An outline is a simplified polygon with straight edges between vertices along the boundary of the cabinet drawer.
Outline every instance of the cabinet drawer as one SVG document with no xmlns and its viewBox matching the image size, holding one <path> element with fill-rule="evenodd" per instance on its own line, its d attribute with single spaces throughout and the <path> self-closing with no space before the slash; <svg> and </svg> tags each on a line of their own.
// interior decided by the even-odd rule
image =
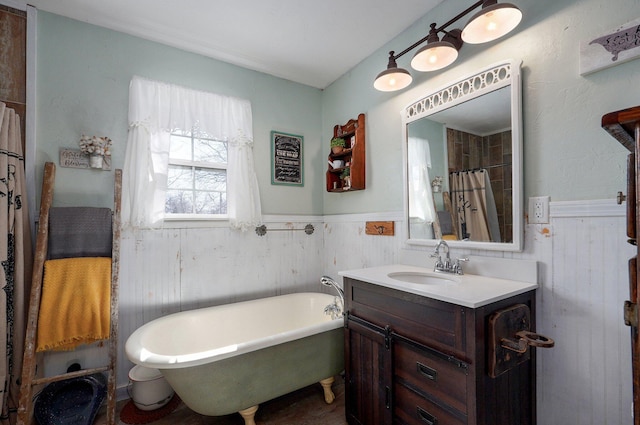
<svg viewBox="0 0 640 425">
<path fill-rule="evenodd" d="M 347 278 L 345 278 L 347 307 L 351 313 L 381 327 L 390 326 L 392 330 L 396 330 L 404 336 L 425 345 L 434 347 L 442 351 L 464 355 L 465 347 L 464 308 L 448 303 Z"/>
<path fill-rule="evenodd" d="M 395 392 L 394 403 L 394 416 L 399 420 L 393 422 L 398 422 L 409 425 L 463 425 L 467 423 L 465 415 L 460 414 L 456 415 L 454 412 L 448 411 L 434 403 L 420 396 L 402 385 L 396 384 L 394 387 Z"/>
<path fill-rule="evenodd" d="M 464 413 L 467 413 L 467 375 L 466 370 L 458 365 L 420 348 L 404 342 L 394 340 L 393 348 L 394 352 L 395 376 L 420 392 L 428 394 L 440 400 L 446 404 Z"/>
</svg>

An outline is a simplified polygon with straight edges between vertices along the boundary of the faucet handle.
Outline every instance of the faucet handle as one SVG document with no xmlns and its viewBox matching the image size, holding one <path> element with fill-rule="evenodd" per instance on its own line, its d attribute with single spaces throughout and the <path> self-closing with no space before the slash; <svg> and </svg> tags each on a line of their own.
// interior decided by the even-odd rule
<svg viewBox="0 0 640 425">
<path fill-rule="evenodd" d="M 455 260 L 454 265 L 453 263 L 452 269 L 453 273 L 460 275 L 464 275 L 462 267 L 461 262 L 468 262 L 470 258 L 466 257 L 462 257 Z"/>
</svg>

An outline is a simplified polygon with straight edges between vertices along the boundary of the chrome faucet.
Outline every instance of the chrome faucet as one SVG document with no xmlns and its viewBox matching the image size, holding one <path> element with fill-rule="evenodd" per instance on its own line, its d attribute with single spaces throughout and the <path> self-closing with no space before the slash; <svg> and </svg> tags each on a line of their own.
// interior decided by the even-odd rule
<svg viewBox="0 0 640 425">
<path fill-rule="evenodd" d="M 434 253 L 430 256 L 433 258 L 438 258 L 436 262 L 434 270 L 437 271 L 445 271 L 449 269 L 451 263 L 450 254 L 450 250 L 448 244 L 444 240 L 440 240 L 436 247 Z M 441 247 L 446 249 L 445 255 L 446 254 L 445 260 L 443 263 L 440 251 Z"/>
<path fill-rule="evenodd" d="M 323 285 L 332 287 L 338 292 L 338 296 L 333 304 L 326 306 L 324 310 L 325 314 L 331 314 L 333 320 L 344 315 L 344 291 L 340 287 L 335 280 L 328 276 L 322 276 L 320 280 Z M 338 305 L 338 297 L 339 299 L 340 305 Z"/>
<path fill-rule="evenodd" d="M 465 257 L 457 259 L 452 263 L 450 256 L 450 252 L 448 244 L 444 240 L 440 240 L 436 247 L 434 253 L 429 257 L 433 258 L 437 258 L 434 268 L 434 271 L 439 272 L 454 273 L 452 274 L 464 275 L 462 267 L 460 263 L 469 261 L 468 257 Z M 446 248 L 444 262 L 440 253 L 440 252 L 440 248 Z"/>
</svg>

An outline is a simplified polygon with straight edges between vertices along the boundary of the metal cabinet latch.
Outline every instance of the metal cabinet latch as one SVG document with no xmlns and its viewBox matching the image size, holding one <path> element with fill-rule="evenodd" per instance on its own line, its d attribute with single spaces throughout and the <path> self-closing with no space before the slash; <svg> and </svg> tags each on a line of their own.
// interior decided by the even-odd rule
<svg viewBox="0 0 640 425">
<path fill-rule="evenodd" d="M 621 205 L 625 200 L 626 202 L 626 197 L 622 191 L 618 191 L 617 194 L 616 200 L 618 205 Z"/>
</svg>

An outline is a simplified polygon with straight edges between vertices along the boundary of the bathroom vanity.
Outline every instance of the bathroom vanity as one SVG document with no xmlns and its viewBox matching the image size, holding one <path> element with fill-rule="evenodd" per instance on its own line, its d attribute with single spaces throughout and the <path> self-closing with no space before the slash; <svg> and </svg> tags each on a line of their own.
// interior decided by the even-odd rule
<svg viewBox="0 0 640 425">
<path fill-rule="evenodd" d="M 466 275 L 462 276 L 439 274 L 420 267 L 393 265 L 343 272 L 346 310 L 345 325 L 346 416 L 349 424 L 376 425 L 383 424 L 478 425 L 535 425 L 535 350 L 529 348 L 523 353 L 501 348 L 500 321 L 503 316 L 514 325 L 535 329 L 535 282 L 523 282 Z M 527 314 L 510 316 L 514 307 Z"/>
</svg>

